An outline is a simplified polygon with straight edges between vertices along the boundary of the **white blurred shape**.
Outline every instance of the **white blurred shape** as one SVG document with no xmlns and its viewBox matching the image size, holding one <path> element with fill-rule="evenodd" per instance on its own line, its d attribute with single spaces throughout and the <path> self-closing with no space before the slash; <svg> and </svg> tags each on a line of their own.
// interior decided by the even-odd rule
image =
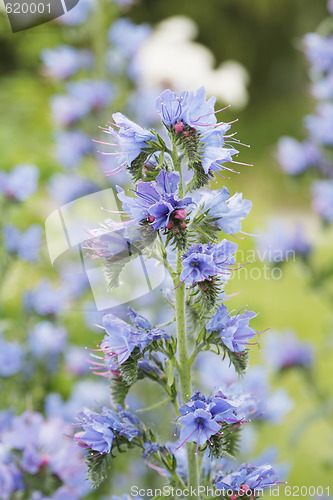
<svg viewBox="0 0 333 500">
<path fill-rule="evenodd" d="M 237 108 L 243 108 L 248 102 L 247 86 L 249 82 L 249 75 L 244 66 L 235 61 L 227 61 L 221 64 L 218 68 L 214 70 L 215 60 L 213 54 L 209 49 L 202 45 L 193 41 L 197 34 L 197 26 L 192 20 L 184 16 L 175 16 L 164 21 L 158 25 L 156 30 L 140 50 L 137 56 L 137 62 L 140 67 L 143 80 L 146 85 L 167 85 L 180 92 L 184 90 L 195 90 L 201 86 L 205 85 L 208 96 L 213 95 Z"/>
</svg>

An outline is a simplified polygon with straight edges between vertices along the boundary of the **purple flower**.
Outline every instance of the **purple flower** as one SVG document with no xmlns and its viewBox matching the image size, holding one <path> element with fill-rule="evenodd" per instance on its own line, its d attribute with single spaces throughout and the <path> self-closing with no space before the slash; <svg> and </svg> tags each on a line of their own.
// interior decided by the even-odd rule
<svg viewBox="0 0 333 500">
<path fill-rule="evenodd" d="M 138 418 L 128 412 L 124 411 L 119 405 L 117 411 L 111 410 L 103 406 L 100 413 L 94 412 L 87 408 L 79 413 L 78 418 L 84 430 L 75 434 L 75 439 L 78 444 L 83 447 L 88 448 L 103 454 L 111 452 L 113 441 L 119 436 L 125 437 L 128 441 L 132 441 L 136 437 L 141 436 L 142 433 L 140 429 L 141 422 Z"/>
<path fill-rule="evenodd" d="M 313 346 L 310 343 L 299 340 L 294 332 L 288 331 L 281 335 L 272 332 L 265 340 L 264 346 L 265 356 L 271 366 L 277 370 L 282 370 L 294 367 L 303 367 L 308 368 L 312 366 L 314 358 Z"/>
<path fill-rule="evenodd" d="M 158 98 L 156 102 L 156 108 L 161 117 L 161 118 L 165 125 L 170 126 L 174 125 L 182 121 L 184 123 L 197 130 L 204 131 L 208 128 L 213 128 L 217 121 L 214 108 L 216 100 L 215 96 L 206 101 L 205 87 L 200 87 L 195 95 L 193 92 L 184 92 L 180 95 L 168 89 L 163 92 Z"/>
<path fill-rule="evenodd" d="M 245 310 L 244 313 L 233 316 L 230 316 L 228 310 L 223 303 L 218 309 L 206 326 L 207 332 L 219 332 L 219 337 L 226 347 L 232 351 L 238 353 L 244 352 L 246 345 L 250 344 L 250 340 L 258 333 L 249 327 L 249 320 L 256 316 L 255 312 Z"/>
<path fill-rule="evenodd" d="M 328 146 L 333 146 L 333 104 L 326 102 L 322 102 L 317 107 L 317 113 L 314 115 L 310 115 L 305 117 L 305 126 L 309 131 L 312 137 L 317 143 L 322 144 Z"/>
<path fill-rule="evenodd" d="M 55 358 L 64 351 L 67 344 L 67 339 L 68 335 L 66 329 L 60 326 L 56 326 L 47 321 L 43 321 L 36 324 L 33 329 L 30 330 L 28 336 L 28 342 L 32 355 L 38 359 L 44 359 L 47 363 L 48 358 Z"/>
<path fill-rule="evenodd" d="M 116 367 L 125 362 L 137 347 L 141 353 L 152 341 L 163 339 L 170 339 L 169 335 L 165 332 L 157 328 L 153 328 L 148 321 L 142 316 L 137 314 L 133 309 L 129 308 L 129 316 L 134 326 L 131 325 L 111 314 L 106 314 L 103 318 L 103 326 L 106 332 L 106 335 L 100 345 L 100 349 L 104 354 L 109 362 L 111 368 Z M 106 369 L 104 363 L 92 363 L 97 366 L 101 366 L 102 369 Z"/>
<path fill-rule="evenodd" d="M 324 37 L 316 33 L 308 33 L 303 40 L 305 53 L 310 62 L 316 70 L 324 72 L 330 70 L 333 64 L 333 36 Z"/>
<path fill-rule="evenodd" d="M 47 76 L 56 80 L 63 80 L 73 75 L 82 67 L 87 67 L 91 66 L 93 59 L 92 52 L 84 50 L 80 51 L 69 45 L 60 45 L 52 49 L 44 49 L 41 53 L 41 58 L 44 64 L 44 72 Z"/>
<path fill-rule="evenodd" d="M 114 153 L 114 163 L 120 166 L 124 159 L 129 167 L 132 163 L 147 146 L 149 141 L 157 139 L 151 132 L 144 129 L 120 113 L 119 112 L 112 115 L 116 125 L 120 129 L 115 132 L 112 127 L 109 127 L 109 132 L 119 146 L 120 150 L 119 153 Z"/>
<path fill-rule="evenodd" d="M 70 95 L 54 95 L 51 99 L 50 103 L 51 109 L 52 118 L 56 124 L 61 126 L 66 127 L 74 123 L 79 120 L 90 111 L 89 104 L 86 102 Z"/>
<path fill-rule="evenodd" d="M 222 190 L 216 190 L 212 191 L 208 190 L 204 190 L 201 194 L 199 204 L 204 203 L 203 208 L 199 207 L 201 212 L 205 212 L 209 209 L 209 215 L 214 218 L 213 224 L 219 229 L 223 231 L 227 234 L 233 234 L 241 231 L 241 220 L 247 217 L 252 207 L 252 202 L 248 200 L 242 199 L 242 193 L 236 193 L 233 197 L 229 198 L 229 190 L 224 186 Z"/>
<path fill-rule="evenodd" d="M 193 412 L 190 412 L 179 419 L 179 423 L 183 426 L 180 435 L 181 447 L 186 442 L 196 442 L 198 447 L 209 441 L 211 436 L 217 434 L 221 428 L 221 424 L 217 422 L 217 417 L 213 418 L 212 414 L 208 411 L 203 409 L 197 409 Z"/>
<path fill-rule="evenodd" d="M 233 162 L 232 156 L 240 152 L 230 145 L 225 148 L 225 141 L 224 136 L 226 131 L 231 126 L 223 124 L 220 124 L 221 126 L 212 130 L 208 130 L 200 136 L 201 146 L 201 161 L 202 167 L 207 175 L 211 172 L 218 172 L 224 169 L 231 170 L 221 164 L 225 162 Z"/>
<path fill-rule="evenodd" d="M 27 229 L 26 231 L 22 232 L 12 225 L 5 225 L 3 231 L 4 241 L 4 245 L 8 253 L 16 255 L 22 260 L 30 262 L 36 262 L 39 256 L 39 252 L 41 244 L 42 233 L 42 229 L 40 225 L 34 224 Z"/>
<path fill-rule="evenodd" d="M 36 166 L 22 164 L 7 172 L 0 171 L 0 191 L 10 199 L 17 201 L 24 201 L 36 192 L 38 183 L 39 171 Z"/>
<path fill-rule="evenodd" d="M 155 442 L 150 441 L 143 443 L 144 451 L 142 456 L 143 458 L 147 458 L 149 454 L 153 454 L 161 450 L 161 446 L 157 443 Z"/>
<path fill-rule="evenodd" d="M 113 425 L 113 419 L 109 417 L 108 412 L 102 413 L 96 413 L 86 408 L 77 416 L 82 423 L 82 426 L 84 430 L 75 434 L 75 439 L 79 446 L 87 447 L 102 454 L 109 453 L 111 450 L 114 437 L 114 433 L 111 428 Z"/>
<path fill-rule="evenodd" d="M 236 405 L 224 398 L 217 396 L 206 399 L 203 394 L 197 391 L 186 404 L 179 408 L 179 413 L 183 416 L 179 419 L 179 423 L 183 426 L 180 436 L 181 446 L 186 442 L 197 442 L 197 447 L 207 442 L 211 443 L 210 437 L 218 433 L 221 427 L 221 422 L 234 423 L 240 422 L 235 413 Z"/>
<path fill-rule="evenodd" d="M 295 257 L 295 253 L 303 257 L 307 257 L 311 251 L 311 245 L 304 234 L 303 228 L 301 224 L 295 224 L 292 229 L 287 228 L 283 222 L 279 220 L 271 220 L 268 227 L 268 231 L 257 241 L 258 251 L 262 260 L 276 263 L 285 261 L 287 262 Z"/>
<path fill-rule="evenodd" d="M 60 16 L 57 20 L 59 23 L 71 26 L 76 26 L 84 23 L 87 19 L 89 15 L 94 9 L 94 2 L 91 0 L 80 0 L 73 9 L 67 11 L 64 15 Z"/>
<path fill-rule="evenodd" d="M 309 167 L 316 164 L 320 159 L 320 153 L 317 147 L 312 143 L 305 141 L 301 143 L 291 137 L 284 136 L 280 139 L 278 143 L 277 157 L 280 164 L 285 172 L 292 175 L 297 175 L 301 173 Z"/>
<path fill-rule="evenodd" d="M 68 83 L 66 87 L 70 96 L 85 105 L 90 111 L 103 108 L 109 104 L 114 95 L 114 91 L 112 87 L 108 82 L 100 80 L 95 80 L 85 79 L 87 80 L 82 80 Z"/>
<path fill-rule="evenodd" d="M 333 98 L 333 71 L 331 70 L 326 76 L 315 82 L 312 86 L 312 93 L 315 98 L 319 100 L 329 100 Z"/>
<path fill-rule="evenodd" d="M 73 441 L 64 435 L 64 423 L 60 418 L 44 420 L 43 416 L 38 413 L 26 412 L 13 419 L 11 427 L 2 436 L 2 441 L 6 449 L 16 451 L 7 458 L 8 465 L 13 468 L 19 467 L 21 471 L 25 472 L 31 475 L 39 474 L 42 468 L 44 473 L 57 476 L 61 485 L 54 493 L 52 498 L 61 498 L 61 492 L 69 490 L 76 500 L 87 494 L 89 487 L 84 480 L 84 470 L 83 455 Z M 15 479 L 17 489 L 25 489 L 25 476 Z M 0 484 L 2 479 L 0 471 Z M 34 481 L 39 481 L 37 476 Z M 73 498 L 70 496 L 65 498 Z"/>
<path fill-rule="evenodd" d="M 55 156 L 62 165 L 69 169 L 73 169 L 77 167 L 85 156 L 93 152 L 94 150 L 92 141 L 88 135 L 80 131 L 71 130 L 73 131 L 67 131 L 57 132 L 55 136 L 56 144 Z"/>
<path fill-rule="evenodd" d="M 107 385 L 100 380 L 81 379 L 72 386 L 72 391 L 70 396 L 65 402 L 60 394 L 54 393 L 48 394 L 45 400 L 45 411 L 48 416 L 57 417 L 67 421 L 72 422 L 75 417 L 80 410 L 85 407 L 98 406 L 108 404 L 109 400 L 109 391 Z M 87 358 L 87 353 L 84 354 Z"/>
<path fill-rule="evenodd" d="M 98 191 L 100 187 L 89 179 L 79 176 L 72 176 L 61 174 L 56 174 L 51 177 L 48 185 L 48 189 L 52 197 L 61 205 L 66 204 L 77 199 L 81 197 Z"/>
<path fill-rule="evenodd" d="M 23 361 L 25 353 L 23 347 L 17 342 L 10 342 L 6 341 L 0 332 L 0 376 L 4 377 L 8 377 L 14 375 L 19 372 L 22 368 Z"/>
<path fill-rule="evenodd" d="M 117 186 L 118 193 L 118 197 L 123 203 L 124 210 L 137 222 L 145 222 L 150 223 L 155 230 L 165 228 L 169 225 L 171 215 L 172 217 L 185 219 L 187 207 L 192 204 L 192 200 L 189 196 L 181 200 L 178 196 L 178 187 L 180 180 L 180 176 L 178 172 L 169 172 L 162 170 L 156 178 L 156 181 L 148 182 L 139 182 L 136 189 L 136 198 L 126 196 L 123 189 Z"/>
<path fill-rule="evenodd" d="M 181 282 L 193 284 L 207 280 L 211 281 L 214 276 L 221 275 L 223 280 L 227 281 L 231 274 L 230 266 L 234 264 L 235 260 L 233 256 L 237 249 L 237 245 L 225 239 L 216 245 L 208 244 L 194 244 L 183 256 L 182 266 L 183 268 L 180 277 Z"/>
<path fill-rule="evenodd" d="M 244 495 L 246 491 L 255 489 L 268 487 L 274 485 L 278 480 L 278 475 L 270 465 L 254 466 L 246 463 L 241 465 L 238 470 L 224 477 L 219 476 L 215 478 L 216 488 L 221 490 L 225 489 L 226 490 L 230 489 L 239 493 L 240 497 Z"/>
<path fill-rule="evenodd" d="M 333 221 L 333 180 L 318 180 L 313 183 L 312 188 L 313 199 L 312 206 L 314 211 L 320 215 L 323 219 L 329 223 Z"/>
<path fill-rule="evenodd" d="M 126 18 L 120 18 L 112 24 L 112 26 L 109 31 L 108 36 L 109 42 L 118 48 L 126 58 L 131 59 L 137 52 L 150 35 L 152 30 L 150 26 L 146 23 L 138 25 L 133 24 L 131 20 Z"/>
<path fill-rule="evenodd" d="M 65 307 L 69 297 L 66 289 L 62 288 L 58 289 L 54 289 L 48 279 L 43 279 L 36 288 L 25 293 L 24 298 L 24 305 L 27 310 L 34 310 L 38 314 L 42 316 L 56 315 L 62 312 Z"/>
</svg>

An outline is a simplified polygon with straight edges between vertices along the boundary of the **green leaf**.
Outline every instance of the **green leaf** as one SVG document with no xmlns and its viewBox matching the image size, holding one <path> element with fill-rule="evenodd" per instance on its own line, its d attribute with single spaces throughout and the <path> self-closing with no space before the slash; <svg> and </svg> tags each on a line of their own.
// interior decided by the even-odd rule
<svg viewBox="0 0 333 500">
<path fill-rule="evenodd" d="M 103 481 L 107 478 L 109 470 L 111 466 L 112 455 L 108 454 L 97 455 L 91 452 L 86 456 L 86 462 L 88 469 L 87 475 L 93 489 L 95 489 L 99 487 Z"/>
<path fill-rule="evenodd" d="M 170 387 L 171 387 L 174 381 L 175 369 L 175 358 L 171 358 L 173 359 L 167 359 L 165 364 L 166 366 L 165 371 L 167 378 L 167 382 Z"/>
</svg>

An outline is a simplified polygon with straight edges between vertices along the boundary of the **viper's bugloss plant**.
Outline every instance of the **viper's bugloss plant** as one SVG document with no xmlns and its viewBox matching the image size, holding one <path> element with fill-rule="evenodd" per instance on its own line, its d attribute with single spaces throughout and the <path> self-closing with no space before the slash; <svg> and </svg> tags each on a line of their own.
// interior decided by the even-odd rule
<svg viewBox="0 0 333 500">
<path fill-rule="evenodd" d="M 172 329 L 152 325 L 146 318 L 129 308 L 127 322 L 109 313 L 104 316 L 102 326 L 106 333 L 91 361 L 96 372 L 109 377 L 115 409 L 103 407 L 95 412 L 87 408 L 79 414 L 78 423 L 82 428 L 75 436 L 77 443 L 88 450 L 87 459 L 90 480 L 96 488 L 106 476 L 111 457 L 129 448 L 138 447 L 148 464 L 179 487 L 189 486 L 234 484 L 233 475 L 216 479 L 213 473 L 205 474 L 199 465 L 206 449 L 212 462 L 235 453 L 241 429 L 251 415 L 256 416 L 256 402 L 247 394 L 230 399 L 220 390 L 207 398 L 192 385 L 192 366 L 198 354 L 204 350 L 218 351 L 241 375 L 247 370 L 248 346 L 259 341 L 255 340 L 257 333 L 249 323 L 256 313 L 244 310 L 233 316 L 224 303 L 226 296 L 224 288 L 234 270 L 240 268 L 236 258 L 237 244 L 223 237 L 241 231 L 241 222 L 251 210 L 251 202 L 237 194 L 230 198 L 227 188 L 210 192 L 207 188 L 210 181 L 236 163 L 238 140 L 227 134 L 231 124 L 217 123 L 214 97 L 207 101 L 203 87 L 196 92 L 177 93 L 167 90 L 157 99 L 156 107 L 165 131 L 145 130 L 119 113 L 113 115 L 114 123 L 104 129 L 111 137 L 110 145 L 114 163 L 111 175 L 127 168 L 135 183 L 127 196 L 121 187 L 117 187 L 118 197 L 122 204 L 121 221 L 106 220 L 107 230 L 98 231 L 86 244 L 87 254 L 112 266 L 112 256 L 120 259 L 124 241 L 130 246 L 141 232 L 143 254 L 152 255 L 168 271 L 173 283 L 172 296 L 168 302 L 174 307 L 174 319 L 167 323 Z M 180 429 L 179 441 L 166 445 L 158 442 L 150 425 L 124 409 L 126 396 L 138 379 L 150 379 L 162 386 L 167 398 L 154 407 L 172 403 L 175 411 L 175 422 Z M 247 480 L 250 488 L 276 483 L 278 477 L 268 464 L 258 468 L 245 464 L 234 474 L 239 478 L 236 491 L 241 490 Z M 186 446 L 187 460 L 185 479 L 179 473 L 178 450 Z M 115 272 L 122 267 L 115 264 Z"/>
</svg>

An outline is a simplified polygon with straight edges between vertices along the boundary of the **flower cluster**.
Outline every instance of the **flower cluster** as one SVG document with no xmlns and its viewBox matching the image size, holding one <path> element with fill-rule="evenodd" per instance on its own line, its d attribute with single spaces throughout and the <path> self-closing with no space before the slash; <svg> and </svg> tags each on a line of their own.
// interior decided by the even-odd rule
<svg viewBox="0 0 333 500">
<path fill-rule="evenodd" d="M 304 124 L 309 136 L 302 143 L 290 137 L 282 137 L 279 142 L 277 156 L 282 167 L 288 174 L 295 175 L 302 174 L 311 168 L 316 169 L 325 180 L 314 181 L 312 188 L 313 200 L 312 209 L 321 216 L 324 221 L 331 223 L 333 219 L 332 215 L 333 205 L 333 180 L 333 168 L 330 153 L 330 149 L 333 145 L 332 139 L 333 135 L 332 121 L 333 115 L 333 35 L 320 30 L 316 33 L 310 33 L 305 36 L 303 42 L 303 49 L 310 64 L 311 92 L 317 103 L 315 113 L 305 117 Z"/>
<path fill-rule="evenodd" d="M 103 324 L 106 334 L 100 345 L 100 349 L 103 353 L 107 362 L 107 366 L 112 370 L 125 363 L 134 352 L 141 353 L 146 349 L 148 345 L 155 341 L 163 339 L 170 340 L 169 334 L 161 329 L 157 328 L 153 328 L 148 320 L 129 307 L 129 318 L 132 324 L 130 324 L 111 314 L 106 314 L 103 318 Z M 92 364 L 96 366 L 105 370 L 105 363 L 92 361 Z"/>
<path fill-rule="evenodd" d="M 126 196 L 123 189 L 118 186 L 118 198 L 122 201 L 124 210 L 131 216 L 133 222 L 142 223 L 146 223 L 152 226 L 154 230 L 161 229 L 172 229 L 173 232 L 186 229 L 186 223 L 187 209 L 192 204 L 192 200 L 189 196 L 181 200 L 178 195 L 178 186 L 180 182 L 180 176 L 178 172 L 168 172 L 164 170 L 156 176 L 156 181 L 148 182 L 139 182 L 135 191 L 136 198 Z"/>
<path fill-rule="evenodd" d="M 38 413 L 27 412 L 8 419 L 7 425 L 3 426 L 0 432 L 0 499 L 7 500 L 13 497 L 16 493 L 29 492 L 32 498 L 70 498 L 74 500 L 78 500 L 89 492 L 89 484 L 83 480 L 85 471 L 83 455 L 70 438 L 64 435 L 64 429 L 65 423 L 59 418 L 44 419 L 42 415 Z"/>
<path fill-rule="evenodd" d="M 91 231 L 92 237 L 85 246 L 93 260 L 101 260 L 110 289 L 117 286 L 124 265 L 139 252 L 150 259 L 152 255 L 168 270 L 172 288 L 168 302 L 175 310 L 175 319 L 164 324 L 176 323 L 177 338 L 173 329 L 163 330 L 163 325 L 155 327 L 143 316 L 128 308 L 128 322 L 109 312 L 102 317 L 102 326 L 106 333 L 97 350 L 103 353 L 103 358 L 93 355 L 94 373 L 109 376 L 113 401 L 121 405 L 117 410 L 102 407 L 99 412 L 86 409 L 78 415 L 83 430 L 74 436 L 78 444 L 93 451 L 87 459 L 90 479 L 97 487 L 105 475 L 96 473 L 100 468 L 100 454 L 108 458 L 115 446 L 137 446 L 142 450 L 148 466 L 179 484 L 179 474 L 189 485 L 197 468 L 195 455 L 207 449 L 217 459 L 236 452 L 242 424 L 261 415 L 264 404 L 249 390 L 219 388 L 212 397 L 207 398 L 197 390 L 192 398 L 191 367 L 197 354 L 203 349 L 223 351 L 240 375 L 246 371 L 248 354 L 247 349 L 257 332 L 248 325 L 257 314 L 246 310 L 232 316 L 223 303 L 225 296 L 224 288 L 237 264 L 235 257 L 238 245 L 224 238 L 219 242 L 219 231 L 229 236 L 242 231 L 242 221 L 249 214 L 252 204 L 238 193 L 231 197 L 227 188 L 213 192 L 197 191 L 224 167 L 223 162 L 234 162 L 232 157 L 239 152 L 230 144 L 235 140 L 225 135 L 231 124 L 217 124 L 214 98 L 207 100 L 202 87 L 197 93 L 185 92 L 181 96 L 167 89 L 157 100 L 156 107 L 164 126 L 164 131 L 146 130 L 119 113 L 113 114 L 113 123 L 104 129 L 112 139 L 111 166 L 110 175 L 126 170 L 132 175 L 134 196 L 128 196 L 122 187 L 117 186 L 117 195 L 122 204 L 122 211 L 109 211 L 117 214 L 117 220 L 107 219 L 101 228 Z M 176 421 L 182 428 L 177 442 L 163 445 L 157 442 L 148 424 L 146 430 L 138 419 L 122 410 L 135 381 L 148 379 L 158 384 L 166 392 L 167 400 L 142 410 L 149 410 L 171 402 L 179 415 Z M 186 353 L 189 329 L 193 335 L 192 344 L 194 348 L 191 357 Z M 187 465 L 179 455 L 184 444 L 187 448 Z M 209 473 L 206 480 L 212 485 L 213 474 Z"/>
<path fill-rule="evenodd" d="M 208 332 L 216 332 L 220 341 L 232 352 L 240 353 L 244 352 L 246 346 L 250 344 L 250 340 L 258 333 L 249 326 L 249 321 L 257 315 L 256 313 L 247 310 L 234 316 L 230 316 L 229 312 L 223 303 L 217 310 L 205 327 Z"/>
<path fill-rule="evenodd" d="M 119 444 L 123 441 L 127 441 L 131 442 L 133 439 L 142 435 L 142 431 L 140 430 L 141 422 L 137 417 L 119 407 L 118 406 L 117 411 L 111 410 L 103 406 L 99 413 L 92 411 L 87 408 L 81 411 L 78 415 L 79 424 L 84 430 L 76 433 L 74 437 L 78 445 L 84 448 L 88 448 L 101 454 L 110 453 L 114 441 Z"/>
<path fill-rule="evenodd" d="M 255 466 L 246 463 L 241 465 L 237 471 L 222 477 L 216 477 L 215 480 L 217 489 L 222 490 L 232 490 L 236 493 L 232 495 L 231 494 L 230 499 L 235 500 L 240 497 L 241 498 L 245 495 L 251 497 L 256 495 L 255 490 L 259 488 L 265 488 L 276 484 L 278 480 L 278 476 L 274 469 L 269 465 Z"/>
<path fill-rule="evenodd" d="M 216 245 L 210 244 L 196 244 L 190 247 L 188 251 L 183 255 L 182 270 L 180 277 L 181 282 L 188 283 L 192 286 L 196 283 L 211 281 L 216 277 L 221 277 L 222 281 L 227 281 L 231 275 L 232 266 L 235 262 L 234 254 L 238 245 L 225 239 Z"/>
</svg>

